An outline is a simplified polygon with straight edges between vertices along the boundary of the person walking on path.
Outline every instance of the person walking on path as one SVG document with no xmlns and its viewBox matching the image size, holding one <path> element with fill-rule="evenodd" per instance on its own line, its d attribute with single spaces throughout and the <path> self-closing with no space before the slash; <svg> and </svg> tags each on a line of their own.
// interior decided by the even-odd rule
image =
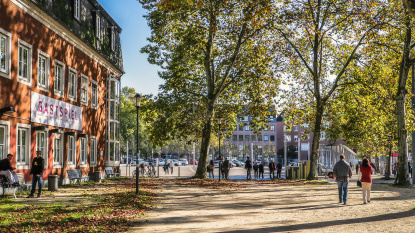
<svg viewBox="0 0 415 233">
<path fill-rule="evenodd" d="M 249 160 L 249 156 L 247 156 L 247 159 L 245 163 L 245 167 L 247 170 L 247 179 L 251 179 L 251 174 L 252 164 L 250 158 Z"/>
<path fill-rule="evenodd" d="M 275 171 L 274 173 L 275 169 L 275 165 L 273 161 L 271 160 L 269 164 L 270 178 L 271 180 L 275 179 Z"/>
<path fill-rule="evenodd" d="M 173 174 L 174 163 L 173 160 L 171 160 L 169 165 L 171 170 L 171 174 Z"/>
<path fill-rule="evenodd" d="M 229 161 L 226 157 L 222 165 L 223 167 L 224 177 L 225 179 L 229 179 L 229 165 L 230 167 Z"/>
<path fill-rule="evenodd" d="M 347 204 L 348 186 L 349 177 L 350 179 L 352 176 L 352 171 L 349 165 L 345 160 L 345 158 L 343 154 L 340 155 L 340 160 L 336 163 L 333 169 L 333 172 L 335 176 L 338 186 L 339 198 L 339 202 L 344 204 L 345 205 Z"/>
<path fill-rule="evenodd" d="M 209 178 L 215 179 L 214 178 L 214 164 L 213 160 L 210 160 L 210 162 L 208 166 L 209 170 Z"/>
<path fill-rule="evenodd" d="M 42 187 L 42 178 L 44 167 L 44 161 L 42 157 L 41 156 L 41 151 L 39 150 L 36 151 L 36 156 L 33 160 L 32 165 L 32 167 L 29 173 L 33 175 L 32 180 L 32 187 L 30 195 L 26 198 L 33 198 L 36 188 L 36 183 L 38 183 L 38 192 L 37 197 L 39 198 L 41 197 Z"/>
<path fill-rule="evenodd" d="M 164 165 L 163 168 L 166 176 L 167 174 L 168 176 L 169 170 L 168 172 L 169 168 L 168 170 L 169 166 L 169 164 L 167 160 L 166 160 Z"/>
<path fill-rule="evenodd" d="M 260 179 L 262 174 L 262 179 L 264 179 L 264 167 L 262 162 L 261 162 L 258 167 L 259 169 L 259 177 Z"/>
<path fill-rule="evenodd" d="M 362 176 L 361 178 L 363 194 L 363 204 L 367 204 L 369 202 L 370 204 L 370 195 L 372 179 L 371 176 L 373 174 L 373 170 L 372 166 L 370 166 L 367 158 L 363 159 L 363 160 L 361 168 L 360 166 L 360 171 Z"/>
<path fill-rule="evenodd" d="M 281 179 L 281 175 L 282 165 L 279 161 L 276 167 L 277 167 L 277 178 L 280 179 Z"/>
<path fill-rule="evenodd" d="M 355 167 L 356 173 L 357 176 L 359 169 L 359 163 L 356 163 Z"/>
<path fill-rule="evenodd" d="M 257 179 L 258 179 L 258 164 L 256 160 L 253 166 L 254 174 L 254 178 Z"/>
<path fill-rule="evenodd" d="M 16 185 L 18 185 L 18 180 L 17 176 L 13 170 L 17 169 L 15 167 L 11 167 L 11 161 L 13 157 L 13 155 L 12 154 L 8 154 L 6 158 L 2 160 L 0 160 L 0 173 L 1 175 L 5 175 L 9 180 L 10 183 Z"/>
</svg>

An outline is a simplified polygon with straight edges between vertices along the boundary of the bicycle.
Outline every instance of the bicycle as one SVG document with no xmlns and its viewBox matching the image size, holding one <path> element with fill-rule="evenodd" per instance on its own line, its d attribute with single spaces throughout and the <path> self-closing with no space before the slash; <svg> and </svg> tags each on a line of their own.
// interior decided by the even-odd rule
<svg viewBox="0 0 415 233">
<path fill-rule="evenodd" d="M 156 172 L 155 167 L 151 165 L 152 166 L 148 166 L 148 169 L 146 175 L 149 177 L 156 177 Z"/>
</svg>

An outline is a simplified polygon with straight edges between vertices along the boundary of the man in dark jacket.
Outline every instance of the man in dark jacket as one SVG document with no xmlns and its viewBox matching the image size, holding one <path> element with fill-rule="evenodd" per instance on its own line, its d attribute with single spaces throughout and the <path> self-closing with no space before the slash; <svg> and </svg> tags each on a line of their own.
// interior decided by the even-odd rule
<svg viewBox="0 0 415 233">
<path fill-rule="evenodd" d="M 251 179 L 251 174 L 252 164 L 250 158 L 249 160 L 249 156 L 247 156 L 247 159 L 245 163 L 245 167 L 247 170 L 247 179 Z"/>
<path fill-rule="evenodd" d="M 258 163 L 256 160 L 253 166 L 254 174 L 254 178 L 257 179 L 258 179 Z"/>
<path fill-rule="evenodd" d="M 274 172 L 276 167 L 275 166 L 274 162 L 271 160 L 269 164 L 270 178 L 271 180 L 275 179 L 275 172 Z"/>
<path fill-rule="evenodd" d="M 39 150 L 37 151 L 36 152 L 36 157 L 33 159 L 32 166 L 30 173 L 31 174 L 33 175 L 32 180 L 32 185 L 31 194 L 27 197 L 29 198 L 33 198 L 36 188 L 36 183 L 38 183 L 38 193 L 37 197 L 39 198 L 41 197 L 42 185 L 42 178 L 44 167 L 44 161 L 42 157 L 41 156 L 41 151 Z"/>
<path fill-rule="evenodd" d="M 281 179 L 281 175 L 282 165 L 280 162 L 278 162 L 277 167 L 277 178 L 280 179 Z"/>
<path fill-rule="evenodd" d="M 339 200 L 340 204 L 342 201 L 345 206 L 347 202 L 348 188 L 348 181 L 352 176 L 352 171 L 349 165 L 345 160 L 345 158 L 343 154 L 340 155 L 340 160 L 336 163 L 333 169 L 333 172 L 335 176 L 337 182 L 338 184 Z"/>
<path fill-rule="evenodd" d="M 9 179 L 10 183 L 14 184 L 18 184 L 18 180 L 16 174 L 12 171 L 16 169 L 13 167 L 11 167 L 11 161 L 13 157 L 13 155 L 12 154 L 8 154 L 6 159 L 0 160 L 0 174 L 3 175 L 4 175 Z"/>
<path fill-rule="evenodd" d="M 264 166 L 262 162 L 261 162 L 258 167 L 259 171 L 259 177 L 260 179 L 262 174 L 262 179 L 264 179 Z"/>
</svg>

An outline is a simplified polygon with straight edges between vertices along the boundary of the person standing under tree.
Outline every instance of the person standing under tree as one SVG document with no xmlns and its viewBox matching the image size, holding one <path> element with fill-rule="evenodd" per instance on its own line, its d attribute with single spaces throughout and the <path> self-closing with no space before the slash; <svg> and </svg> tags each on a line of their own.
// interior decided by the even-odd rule
<svg viewBox="0 0 415 233">
<path fill-rule="evenodd" d="M 264 179 L 264 166 L 262 162 L 261 162 L 258 167 L 259 171 L 259 177 L 260 179 L 262 174 L 262 179 Z"/>
<path fill-rule="evenodd" d="M 32 180 L 32 187 L 30 195 L 26 198 L 33 198 L 36 188 L 36 183 L 38 183 L 38 192 L 37 197 L 39 198 L 41 197 L 42 185 L 42 178 L 44 167 L 44 161 L 42 157 L 41 156 L 41 151 L 39 150 L 36 151 L 36 156 L 33 160 L 32 165 L 32 167 L 29 173 L 33 175 Z"/>
<path fill-rule="evenodd" d="M 253 166 L 254 174 L 254 178 L 257 179 L 258 179 L 258 163 L 256 160 Z"/>
<path fill-rule="evenodd" d="M 281 179 L 281 175 L 282 165 L 279 161 L 276 167 L 277 167 L 277 178 L 280 179 Z"/>
<path fill-rule="evenodd" d="M 251 179 L 251 171 L 252 167 L 251 160 L 250 161 L 249 156 L 247 156 L 247 159 L 245 163 L 245 167 L 247 170 L 247 179 Z"/>
<path fill-rule="evenodd" d="M 223 166 L 224 176 L 225 179 L 229 179 L 229 168 L 230 166 L 229 161 L 226 157 L 225 160 L 222 165 Z"/>
<path fill-rule="evenodd" d="M 174 163 L 173 160 L 171 160 L 169 165 L 171 170 L 171 174 L 173 174 Z"/>
<path fill-rule="evenodd" d="M 336 180 L 337 184 L 338 182 L 339 202 L 342 203 L 342 201 L 345 206 L 347 202 L 348 188 L 348 182 L 350 177 L 351 179 L 352 175 L 352 171 L 349 165 L 345 160 L 345 158 L 343 154 L 340 155 L 340 160 L 336 163 L 333 169 L 333 173 L 334 173 Z"/>
<path fill-rule="evenodd" d="M 272 159 L 269 164 L 270 178 L 271 180 L 275 179 L 275 171 L 274 173 L 275 169 L 275 165 Z"/>
</svg>

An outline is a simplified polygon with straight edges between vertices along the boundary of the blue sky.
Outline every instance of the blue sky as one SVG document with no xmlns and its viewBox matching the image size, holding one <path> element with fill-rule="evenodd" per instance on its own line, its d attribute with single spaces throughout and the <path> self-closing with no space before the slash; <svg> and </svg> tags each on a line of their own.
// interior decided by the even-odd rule
<svg viewBox="0 0 415 233">
<path fill-rule="evenodd" d="M 136 92 L 143 94 L 158 94 L 158 86 L 163 83 L 163 80 L 159 78 L 157 72 L 160 68 L 157 66 L 149 64 L 147 60 L 147 54 L 141 54 L 140 49 L 148 43 L 146 39 L 151 35 L 150 30 L 147 25 L 146 19 L 143 17 L 146 13 L 137 0 L 98 0 L 98 1 L 117 23 L 122 28 L 121 39 L 124 67 L 125 74 L 121 77 L 121 83 L 122 87 L 126 86 L 135 88 Z"/>
</svg>

